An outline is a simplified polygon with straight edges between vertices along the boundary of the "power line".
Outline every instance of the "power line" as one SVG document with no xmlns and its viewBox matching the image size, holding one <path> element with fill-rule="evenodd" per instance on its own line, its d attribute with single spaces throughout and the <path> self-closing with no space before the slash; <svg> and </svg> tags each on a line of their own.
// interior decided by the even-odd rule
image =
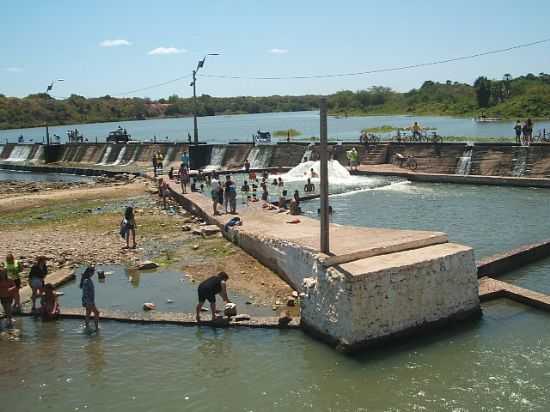
<svg viewBox="0 0 550 412">
<path fill-rule="evenodd" d="M 155 84 L 141 88 L 122 93 L 115 95 L 115 97 L 120 97 L 125 96 L 139 92 L 144 91 L 155 88 L 170 84 L 175 82 L 183 80 L 191 77 L 191 74 L 183 76 L 177 78 L 160 83 Z"/>
<path fill-rule="evenodd" d="M 305 79 L 334 78 L 360 76 L 371 74 L 387 72 L 399 71 L 454 62 L 472 59 L 484 56 L 505 53 L 513 50 L 530 47 L 545 43 L 550 42 L 550 38 L 546 38 L 538 41 L 516 45 L 509 47 L 500 49 L 496 49 L 458 57 L 421 63 L 395 67 L 374 69 L 365 71 L 344 73 L 311 75 L 289 76 L 248 76 L 204 74 L 200 77 L 210 78 L 227 79 L 262 80 L 282 80 Z"/>
</svg>

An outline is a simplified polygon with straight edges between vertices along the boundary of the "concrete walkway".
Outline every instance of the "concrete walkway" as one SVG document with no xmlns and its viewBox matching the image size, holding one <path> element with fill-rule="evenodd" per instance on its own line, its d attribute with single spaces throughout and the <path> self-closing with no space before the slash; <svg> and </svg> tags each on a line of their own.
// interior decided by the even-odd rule
<svg viewBox="0 0 550 412">
<path fill-rule="evenodd" d="M 504 282 L 488 277 L 484 277 L 480 279 L 480 299 L 482 302 L 500 298 L 507 298 L 533 307 L 547 311 L 550 311 L 550 296 Z"/>
<path fill-rule="evenodd" d="M 357 171 L 355 171 L 351 174 L 371 176 L 392 176 L 405 178 L 412 181 L 432 183 L 444 183 L 463 184 L 486 185 L 525 187 L 550 188 L 550 179 L 538 178 L 532 178 L 505 176 L 464 175 L 427 173 L 416 172 L 390 164 L 380 164 L 378 165 L 360 165 Z"/>
</svg>

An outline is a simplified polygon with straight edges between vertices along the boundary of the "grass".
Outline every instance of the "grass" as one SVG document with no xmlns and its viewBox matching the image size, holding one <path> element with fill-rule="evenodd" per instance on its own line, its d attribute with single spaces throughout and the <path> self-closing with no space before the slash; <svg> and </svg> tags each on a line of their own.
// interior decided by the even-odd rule
<svg viewBox="0 0 550 412">
<path fill-rule="evenodd" d="M 273 135 L 276 137 L 283 138 L 289 137 L 288 136 L 292 137 L 296 137 L 302 135 L 302 132 L 298 130 L 291 128 L 290 129 L 273 131 Z"/>
</svg>

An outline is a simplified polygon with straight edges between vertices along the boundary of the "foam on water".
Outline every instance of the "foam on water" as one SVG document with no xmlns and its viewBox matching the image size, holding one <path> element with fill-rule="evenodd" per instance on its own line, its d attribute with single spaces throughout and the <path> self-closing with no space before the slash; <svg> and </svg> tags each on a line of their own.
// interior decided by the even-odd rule
<svg viewBox="0 0 550 412">
<path fill-rule="evenodd" d="M 29 157 L 32 149 L 32 145 L 18 145 L 13 148 L 11 153 L 8 159 L 6 159 L 7 161 L 14 162 L 26 161 Z"/>
<path fill-rule="evenodd" d="M 112 150 L 112 146 L 110 145 L 109 144 L 106 148 L 104 153 L 100 162 L 95 165 L 106 165 L 110 154 Z"/>
<path fill-rule="evenodd" d="M 123 146 L 119 152 L 117 156 L 117 158 L 113 164 L 114 165 L 118 165 L 121 163 L 124 156 L 126 152 L 126 146 Z"/>
</svg>

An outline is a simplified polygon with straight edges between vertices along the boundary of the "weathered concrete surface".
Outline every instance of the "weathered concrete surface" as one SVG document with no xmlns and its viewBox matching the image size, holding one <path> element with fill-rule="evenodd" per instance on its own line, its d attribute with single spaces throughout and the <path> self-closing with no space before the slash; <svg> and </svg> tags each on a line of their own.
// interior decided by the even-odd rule
<svg viewBox="0 0 550 412">
<path fill-rule="evenodd" d="M 311 333 L 347 351 L 353 351 L 393 337 L 410 334 L 459 319 L 480 315 L 477 272 L 471 248 L 447 243 L 445 233 L 348 227 L 331 224 L 331 257 L 319 252 L 319 222 L 300 215 L 298 224 L 289 224 L 295 217 L 260 208 L 259 203 L 238 212 L 244 224 L 226 232 L 225 236 L 282 276 L 293 288 L 306 292 L 302 301 L 302 326 Z M 222 226 L 234 215 L 212 216 L 212 200 L 199 193 L 179 194 L 179 188 L 171 184 L 171 195 L 186 208 L 211 224 Z"/>
<path fill-rule="evenodd" d="M 299 318 L 292 319 L 288 324 L 279 325 L 279 317 L 252 317 L 248 320 L 239 321 L 223 319 L 215 322 L 210 321 L 206 321 L 197 322 L 194 314 L 170 312 L 159 312 L 153 311 L 138 313 L 134 312 L 116 311 L 108 311 L 100 309 L 101 314 L 99 319 L 104 320 L 117 321 L 131 323 L 156 324 L 169 324 L 185 326 L 197 326 L 204 325 L 223 328 L 232 327 L 264 328 L 279 329 L 296 329 L 300 327 L 300 322 Z M 62 308 L 59 317 L 62 319 L 84 319 L 85 315 L 83 308 Z M 24 315 L 31 315 L 28 311 Z"/>
<path fill-rule="evenodd" d="M 371 176 L 389 176 L 402 177 L 412 181 L 431 183 L 443 183 L 462 184 L 483 185 L 527 187 L 550 188 L 550 179 L 544 178 L 535 178 L 503 176 L 463 175 L 428 173 L 414 172 L 389 164 L 381 165 L 361 165 L 357 171 L 352 174 Z"/>
<path fill-rule="evenodd" d="M 479 280 L 480 297 L 481 301 L 486 301 L 504 297 L 546 311 L 550 311 L 550 296 L 524 288 L 520 287 L 504 282 L 488 277 L 484 277 Z"/>
<path fill-rule="evenodd" d="M 70 269 L 62 269 L 48 275 L 45 280 L 45 284 L 50 283 L 56 288 L 74 279 L 75 279 L 74 271 Z M 28 286 L 26 286 L 20 289 L 21 304 L 29 302 L 32 295 L 32 289 Z"/>
<path fill-rule="evenodd" d="M 319 274 L 314 282 L 305 291 L 304 303 L 302 307 L 302 322 L 310 329 L 315 329 L 319 335 L 339 336 L 337 344 L 347 350 L 354 350 L 373 345 L 392 338 L 416 333 L 419 328 L 425 329 L 463 318 L 480 315 L 477 274 L 472 248 L 447 242 L 414 250 L 378 256 L 347 263 L 328 270 L 325 276 Z"/>
<path fill-rule="evenodd" d="M 497 276 L 534 262 L 550 257 L 550 240 L 522 246 L 518 248 L 482 259 L 477 264 L 479 277 L 488 275 Z"/>
</svg>

